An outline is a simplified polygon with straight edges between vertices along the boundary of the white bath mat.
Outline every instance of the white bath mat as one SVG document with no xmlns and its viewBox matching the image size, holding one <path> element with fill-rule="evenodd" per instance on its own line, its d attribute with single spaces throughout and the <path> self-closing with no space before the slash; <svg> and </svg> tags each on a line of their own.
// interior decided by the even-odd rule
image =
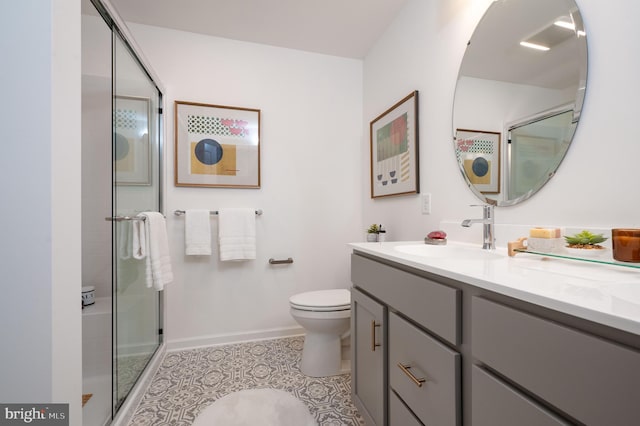
<svg viewBox="0 0 640 426">
<path fill-rule="evenodd" d="M 253 426 L 257 425 L 266 426 L 317 426 L 315 420 L 310 414 L 305 404 L 287 392 L 274 389 L 250 389 L 236 392 L 222 397 L 203 410 L 194 421 L 193 426 Z"/>
</svg>

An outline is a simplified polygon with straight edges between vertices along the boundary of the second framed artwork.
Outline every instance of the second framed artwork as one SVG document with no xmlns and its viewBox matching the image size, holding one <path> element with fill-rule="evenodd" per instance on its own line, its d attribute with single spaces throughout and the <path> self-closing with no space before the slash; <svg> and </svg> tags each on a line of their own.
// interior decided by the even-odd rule
<svg viewBox="0 0 640 426">
<path fill-rule="evenodd" d="M 260 110 L 180 101 L 175 101 L 175 186 L 246 188 L 260 188 Z"/>
<path fill-rule="evenodd" d="M 371 198 L 376 198 L 396 195 L 413 194 L 419 193 L 418 134 L 418 91 L 414 91 L 375 119 L 370 124 L 371 174 Z"/>
<path fill-rule="evenodd" d="M 460 165 L 469 181 L 476 189 L 482 193 L 492 194 L 500 192 L 500 146 L 501 134 L 497 132 L 484 131 L 464 129 L 457 129 L 455 137 L 456 156 Z"/>
</svg>

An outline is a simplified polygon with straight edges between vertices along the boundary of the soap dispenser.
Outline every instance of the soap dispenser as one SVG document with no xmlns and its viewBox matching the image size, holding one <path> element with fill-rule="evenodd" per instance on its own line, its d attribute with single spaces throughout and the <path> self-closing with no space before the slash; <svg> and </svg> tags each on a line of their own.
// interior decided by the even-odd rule
<svg viewBox="0 0 640 426">
<path fill-rule="evenodd" d="M 383 229 L 382 224 L 379 225 L 378 238 L 378 242 L 384 242 L 386 238 L 386 231 L 387 230 Z"/>
</svg>

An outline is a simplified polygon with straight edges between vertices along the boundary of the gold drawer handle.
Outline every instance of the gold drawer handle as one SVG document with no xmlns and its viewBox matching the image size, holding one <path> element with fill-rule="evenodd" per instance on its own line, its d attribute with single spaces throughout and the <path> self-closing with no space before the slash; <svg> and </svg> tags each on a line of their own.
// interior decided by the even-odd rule
<svg viewBox="0 0 640 426">
<path fill-rule="evenodd" d="M 375 348 L 381 346 L 381 344 L 377 344 L 376 341 L 376 327 L 380 327 L 380 324 L 376 324 L 374 319 L 371 322 L 371 350 L 375 352 Z"/>
<path fill-rule="evenodd" d="M 398 363 L 398 367 L 420 388 L 426 380 L 425 378 L 418 378 L 410 371 L 411 367 L 412 366 L 401 364 L 403 363 Z"/>
</svg>

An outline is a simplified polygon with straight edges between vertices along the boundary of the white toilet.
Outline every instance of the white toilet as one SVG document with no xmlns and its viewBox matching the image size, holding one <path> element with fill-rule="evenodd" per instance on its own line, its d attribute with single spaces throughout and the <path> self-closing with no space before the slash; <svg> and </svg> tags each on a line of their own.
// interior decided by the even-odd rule
<svg viewBox="0 0 640 426">
<path fill-rule="evenodd" d="M 332 289 L 300 293 L 290 297 L 290 312 L 294 319 L 304 328 L 306 332 L 300 369 L 306 375 L 314 377 L 323 377 L 341 374 L 341 337 L 350 329 L 350 291 L 345 289 Z"/>
</svg>

